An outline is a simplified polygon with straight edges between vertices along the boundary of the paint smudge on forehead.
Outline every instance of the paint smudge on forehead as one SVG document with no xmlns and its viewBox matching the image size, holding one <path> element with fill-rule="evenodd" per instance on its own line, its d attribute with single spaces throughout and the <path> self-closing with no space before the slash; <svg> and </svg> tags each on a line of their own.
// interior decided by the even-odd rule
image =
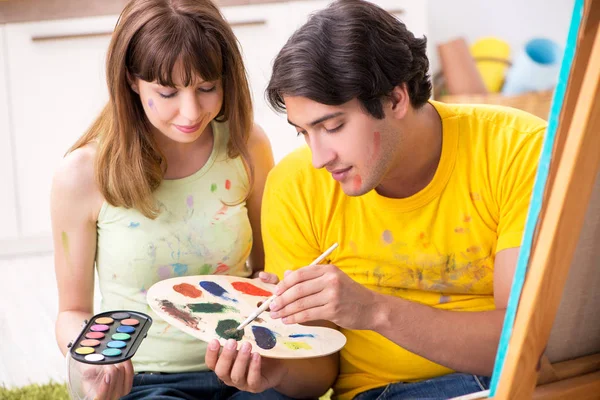
<svg viewBox="0 0 600 400">
<path fill-rule="evenodd" d="M 192 311 L 198 313 L 212 313 L 210 314 L 227 312 L 234 313 L 239 313 L 239 310 L 237 308 L 224 305 L 217 303 L 196 303 L 192 304 L 188 304 L 187 307 Z"/>
<path fill-rule="evenodd" d="M 233 298 L 227 291 L 215 282 L 207 281 L 201 281 L 200 284 L 201 287 L 213 295 L 224 299 L 230 301 L 238 303 L 237 299 Z"/>
<path fill-rule="evenodd" d="M 199 290 L 199 289 L 192 285 L 188 283 L 182 283 L 180 284 L 172 286 L 174 290 L 179 293 L 187 297 L 194 298 L 198 298 L 202 296 L 202 291 Z"/>
<path fill-rule="evenodd" d="M 269 329 L 265 327 L 259 326 L 252 326 L 252 332 L 254 336 L 256 342 L 259 347 L 266 350 L 272 349 L 276 344 L 276 340 L 275 333 Z"/>
<path fill-rule="evenodd" d="M 177 308 L 173 303 L 168 300 L 159 300 L 159 305 L 162 311 L 163 311 L 172 317 L 183 322 L 187 326 L 194 329 L 198 329 L 198 325 L 199 321 L 196 317 L 192 316 L 190 312 Z"/>
<path fill-rule="evenodd" d="M 245 282 L 232 282 L 232 286 L 237 290 L 243 293 L 254 296 L 261 296 L 268 297 L 272 295 L 272 293 L 249 283 Z"/>
<path fill-rule="evenodd" d="M 222 320 L 218 322 L 215 332 L 222 338 L 227 339 L 235 339 L 236 341 L 240 341 L 244 334 L 243 330 L 239 331 L 235 328 L 241 323 L 232 319 L 225 319 L 227 320 Z"/>
</svg>

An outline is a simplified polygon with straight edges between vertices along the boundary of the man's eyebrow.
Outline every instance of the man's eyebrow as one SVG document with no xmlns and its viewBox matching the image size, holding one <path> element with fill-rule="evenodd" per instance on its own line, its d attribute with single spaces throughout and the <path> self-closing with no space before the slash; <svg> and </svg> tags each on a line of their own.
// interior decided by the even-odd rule
<svg viewBox="0 0 600 400">
<path fill-rule="evenodd" d="M 343 114 L 344 114 L 341 110 L 340 112 L 330 113 L 332 114 L 327 114 L 315 120 L 308 124 L 311 128 L 312 127 L 327 120 L 337 117 Z M 287 122 L 291 125 L 292 125 L 296 127 L 300 127 L 287 118 Z"/>
</svg>

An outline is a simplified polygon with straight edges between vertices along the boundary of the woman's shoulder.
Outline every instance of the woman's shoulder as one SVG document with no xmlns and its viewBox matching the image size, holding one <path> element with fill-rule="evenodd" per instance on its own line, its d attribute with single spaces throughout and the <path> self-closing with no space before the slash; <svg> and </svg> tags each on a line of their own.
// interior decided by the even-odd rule
<svg viewBox="0 0 600 400">
<path fill-rule="evenodd" d="M 89 202 L 90 206 L 96 208 L 102 204 L 102 197 L 96 183 L 95 174 L 95 163 L 97 152 L 97 147 L 95 143 L 90 143 L 73 150 L 66 154 L 59 164 L 54 173 L 53 184 L 53 189 L 64 201 L 80 201 Z"/>
</svg>

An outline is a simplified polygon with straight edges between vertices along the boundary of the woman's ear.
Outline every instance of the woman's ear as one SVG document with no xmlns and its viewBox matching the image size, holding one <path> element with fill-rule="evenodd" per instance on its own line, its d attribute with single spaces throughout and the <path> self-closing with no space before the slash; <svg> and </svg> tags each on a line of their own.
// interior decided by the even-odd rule
<svg viewBox="0 0 600 400">
<path fill-rule="evenodd" d="M 128 83 L 133 91 L 139 95 L 139 89 L 137 84 L 137 80 L 133 78 L 129 72 L 128 70 L 126 73 L 126 75 Z"/>
</svg>

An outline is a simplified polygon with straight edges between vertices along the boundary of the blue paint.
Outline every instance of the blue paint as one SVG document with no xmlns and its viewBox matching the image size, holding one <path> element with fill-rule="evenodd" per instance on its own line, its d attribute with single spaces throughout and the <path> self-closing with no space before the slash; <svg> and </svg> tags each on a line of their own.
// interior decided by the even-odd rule
<svg viewBox="0 0 600 400">
<path fill-rule="evenodd" d="M 107 343 L 107 347 L 110 348 L 122 348 L 126 347 L 126 342 L 118 340 L 114 341 L 111 341 Z"/>
<path fill-rule="evenodd" d="M 252 326 L 252 332 L 254 336 L 256 342 L 259 347 L 266 350 L 272 349 L 276 344 L 276 338 L 274 332 L 267 328 L 260 326 Z"/>
<path fill-rule="evenodd" d="M 123 325 L 121 326 L 119 326 L 116 331 L 119 333 L 131 333 L 135 331 L 135 328 L 131 326 L 127 326 Z"/>
<path fill-rule="evenodd" d="M 128 228 L 136 228 L 140 226 L 140 223 L 138 222 L 130 222 L 130 225 L 129 223 Z"/>
<path fill-rule="evenodd" d="M 490 397 L 495 397 L 499 381 L 506 358 L 509 343 L 513 329 L 517 309 L 526 274 L 534 236 L 540 213 L 546 184 L 549 172 L 558 122 L 566 90 L 568 80 L 576 48 L 579 27 L 583 13 L 583 0 L 576 0 L 566 44 L 558 81 L 554 94 L 549 117 L 549 121 L 541 153 L 530 205 L 512 286 L 506 312 L 490 386 Z"/>
<path fill-rule="evenodd" d="M 223 288 L 215 282 L 207 281 L 200 281 L 200 286 L 208 292 L 217 297 L 223 298 L 223 299 L 234 302 L 239 302 L 235 298 L 231 297 L 229 293 Z"/>
<path fill-rule="evenodd" d="M 297 338 L 308 337 L 313 338 L 316 336 L 312 334 L 293 334 L 288 336 L 291 338 Z"/>
<path fill-rule="evenodd" d="M 182 276 L 186 274 L 188 270 L 188 266 L 187 264 L 175 263 L 170 265 L 174 268 L 174 271 L 175 275 L 180 276 Z"/>
</svg>

